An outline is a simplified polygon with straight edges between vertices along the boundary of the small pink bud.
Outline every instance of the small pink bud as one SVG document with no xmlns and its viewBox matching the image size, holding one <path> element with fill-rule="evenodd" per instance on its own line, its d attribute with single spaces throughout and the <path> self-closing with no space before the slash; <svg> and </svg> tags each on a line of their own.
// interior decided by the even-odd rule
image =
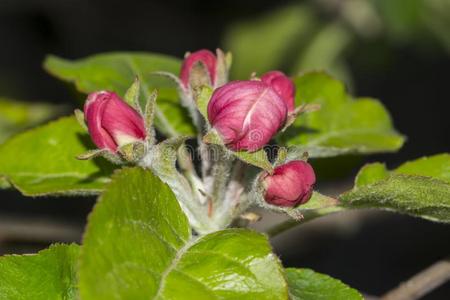
<svg viewBox="0 0 450 300">
<path fill-rule="evenodd" d="M 197 63 L 201 62 L 205 66 L 209 76 L 209 80 L 212 85 L 215 85 L 216 75 L 217 57 L 209 50 L 204 49 L 192 53 L 187 56 L 184 60 L 181 69 L 180 75 L 180 79 L 183 84 L 185 88 L 188 88 L 191 78 L 191 72 L 193 68 Z"/>
<path fill-rule="evenodd" d="M 282 98 L 285 102 L 288 108 L 289 113 L 295 110 L 295 86 L 291 79 L 284 74 L 283 72 L 279 71 L 271 71 L 263 74 L 260 80 L 270 85 Z"/>
<path fill-rule="evenodd" d="M 208 119 L 213 128 L 215 128 L 220 135 L 227 146 L 236 151 L 241 150 L 255 151 L 260 149 L 270 141 L 270 140 L 285 123 L 287 114 L 287 108 L 284 102 L 278 94 L 269 86 L 261 81 L 233 81 L 215 90 L 208 105 Z"/>
<path fill-rule="evenodd" d="M 112 92 L 102 91 L 89 94 L 84 107 L 84 112 L 89 132 L 93 141 L 98 148 L 103 149 L 108 149 L 113 152 L 116 152 L 118 147 L 131 143 L 145 139 L 146 133 L 143 119 L 139 113 L 130 106 L 120 99 L 118 95 Z"/>
<path fill-rule="evenodd" d="M 315 174 L 311 165 L 304 161 L 299 160 L 295 160 L 279 166 L 274 169 L 273 176 L 266 172 L 262 177 L 263 185 L 266 191 L 264 197 L 266 202 L 273 205 L 287 207 L 293 207 L 307 202 L 311 197 L 315 180 Z"/>
</svg>

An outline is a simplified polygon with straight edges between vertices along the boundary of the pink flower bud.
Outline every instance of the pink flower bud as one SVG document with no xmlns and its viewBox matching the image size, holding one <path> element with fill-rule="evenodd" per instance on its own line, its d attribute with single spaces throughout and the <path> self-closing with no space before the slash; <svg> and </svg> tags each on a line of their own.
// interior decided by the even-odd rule
<svg viewBox="0 0 450 300">
<path fill-rule="evenodd" d="M 270 85 L 282 98 L 285 102 L 288 108 L 288 112 L 292 112 L 295 108 L 295 86 L 291 79 L 282 72 L 278 71 L 271 71 L 263 74 L 260 80 Z"/>
<path fill-rule="evenodd" d="M 131 143 L 145 139 L 146 133 L 144 121 L 140 114 L 122 100 L 120 99 L 118 95 L 112 92 L 102 91 L 91 93 L 88 97 L 84 107 L 84 112 L 89 132 L 93 141 L 98 148 L 103 149 L 108 149 L 113 152 L 116 152 L 118 147 Z"/>
<path fill-rule="evenodd" d="M 284 124 L 287 116 L 287 108 L 284 102 L 278 94 L 269 86 L 261 81 L 233 81 L 215 90 L 208 105 L 208 119 L 213 128 L 215 128 L 227 146 L 236 151 L 241 150 L 255 151 L 260 149 L 270 141 L 270 140 Z"/>
<path fill-rule="evenodd" d="M 186 89 L 188 87 L 190 82 L 191 72 L 196 63 L 202 62 L 206 68 L 208 72 L 210 84 L 215 85 L 216 75 L 216 71 L 217 59 L 215 55 L 209 50 L 204 49 L 192 53 L 187 56 L 183 62 L 181 69 L 180 75 L 180 79 Z"/>
<path fill-rule="evenodd" d="M 311 165 L 304 161 L 298 160 L 294 161 L 291 161 L 275 168 L 273 175 L 266 173 L 262 176 L 263 185 L 266 191 L 264 197 L 266 202 L 273 205 L 287 207 L 293 207 L 297 205 L 306 203 L 311 197 L 315 180 L 315 174 Z"/>
</svg>

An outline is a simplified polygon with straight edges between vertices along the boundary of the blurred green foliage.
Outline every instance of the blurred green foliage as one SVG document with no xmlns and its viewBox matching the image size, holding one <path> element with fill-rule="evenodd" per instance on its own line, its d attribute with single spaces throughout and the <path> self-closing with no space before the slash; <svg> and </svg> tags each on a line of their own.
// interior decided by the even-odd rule
<svg viewBox="0 0 450 300">
<path fill-rule="evenodd" d="M 371 4 L 375 6 L 383 22 L 386 32 L 393 42 L 407 42 L 420 44 L 434 42 L 441 44 L 448 51 L 450 51 L 450 1 L 446 0 L 409 0 L 403 1 L 381 0 L 370 0 Z"/>
<path fill-rule="evenodd" d="M 272 69 L 280 69 L 293 75 L 312 69 L 324 69 L 351 86 L 352 80 L 347 61 L 346 53 L 351 50 L 353 45 L 378 41 L 386 41 L 385 47 L 389 48 L 404 44 L 410 44 L 424 48 L 442 48 L 450 52 L 450 0 L 349 0 L 345 1 L 331 0 L 310 0 L 294 5 L 286 6 L 249 20 L 240 21 L 230 26 L 226 32 L 223 41 L 224 48 L 232 52 L 235 58 L 231 74 L 233 78 L 248 78 L 252 72 L 262 73 Z"/>
<path fill-rule="evenodd" d="M 49 104 L 41 103 L 28 103 L 0 97 L 0 144 L 4 142 L 9 137 L 28 128 L 30 128 L 50 119 L 56 115 L 62 112 L 63 108 Z M 2 176 L 0 176 L 0 189 L 8 188 L 10 185 L 8 181 Z"/>
<path fill-rule="evenodd" d="M 25 129 L 35 126 L 49 119 L 62 112 L 62 108 L 60 107 L 49 104 L 41 103 L 28 103 L 10 99 L 0 98 L 0 143 L 7 139 L 10 136 Z"/>
<path fill-rule="evenodd" d="M 310 8 L 303 6 L 288 6 L 267 14 L 256 19 L 240 22 L 232 25 L 226 33 L 224 42 L 225 48 L 233 53 L 233 64 L 231 72 L 232 78 L 237 78 L 241 79 L 248 78 L 252 72 L 262 73 L 279 67 L 285 63 L 285 56 L 289 53 L 295 53 L 297 46 L 301 41 L 308 40 L 312 30 L 317 26 L 316 22 L 317 18 L 314 13 Z"/>
</svg>

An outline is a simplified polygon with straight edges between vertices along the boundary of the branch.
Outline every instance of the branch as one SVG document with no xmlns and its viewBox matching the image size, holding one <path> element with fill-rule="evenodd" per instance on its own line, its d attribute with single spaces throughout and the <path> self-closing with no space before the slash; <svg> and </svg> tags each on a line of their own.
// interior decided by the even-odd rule
<svg viewBox="0 0 450 300">
<path fill-rule="evenodd" d="M 393 290 L 390 291 L 381 297 L 381 300 L 412 300 L 420 298 L 441 285 L 450 280 L 450 257 L 437 262 L 414 276 Z"/>
</svg>

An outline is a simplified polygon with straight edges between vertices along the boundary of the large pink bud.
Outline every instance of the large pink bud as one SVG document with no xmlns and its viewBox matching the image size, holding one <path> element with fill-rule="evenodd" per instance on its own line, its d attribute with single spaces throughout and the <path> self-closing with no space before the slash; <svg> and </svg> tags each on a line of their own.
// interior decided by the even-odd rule
<svg viewBox="0 0 450 300">
<path fill-rule="evenodd" d="M 107 149 L 115 153 L 118 147 L 131 143 L 145 139 L 146 133 L 144 121 L 140 114 L 122 100 L 120 99 L 118 95 L 112 92 L 100 91 L 101 92 L 90 93 L 84 107 L 84 112 L 89 132 L 93 141 L 98 148 L 103 149 Z"/>
<path fill-rule="evenodd" d="M 208 105 L 208 118 L 210 123 L 218 132 L 227 146 L 236 151 L 241 150 L 255 151 L 260 149 L 270 141 L 270 140 L 284 124 L 287 116 L 287 108 L 284 102 L 278 94 L 268 85 L 260 81 L 233 81 L 215 90 Z"/>
<path fill-rule="evenodd" d="M 306 203 L 311 197 L 315 180 L 315 174 L 311 165 L 304 161 L 299 160 L 295 160 L 279 166 L 275 168 L 273 174 L 265 173 L 262 178 L 265 193 L 264 198 L 267 203 L 278 206 L 289 207 L 293 207 L 297 205 Z"/>
<path fill-rule="evenodd" d="M 294 111 L 295 107 L 295 93 L 296 91 L 295 86 L 291 79 L 284 74 L 283 72 L 279 71 L 271 71 L 263 74 L 260 80 L 270 85 L 282 98 L 285 102 L 288 108 L 288 112 Z"/>
<path fill-rule="evenodd" d="M 185 88 L 188 88 L 191 80 L 191 72 L 197 63 L 202 63 L 208 72 L 210 84 L 215 85 L 216 75 L 217 57 L 209 50 L 204 49 L 192 53 L 187 56 L 184 60 L 181 69 L 180 75 L 180 79 L 183 84 Z"/>
</svg>

